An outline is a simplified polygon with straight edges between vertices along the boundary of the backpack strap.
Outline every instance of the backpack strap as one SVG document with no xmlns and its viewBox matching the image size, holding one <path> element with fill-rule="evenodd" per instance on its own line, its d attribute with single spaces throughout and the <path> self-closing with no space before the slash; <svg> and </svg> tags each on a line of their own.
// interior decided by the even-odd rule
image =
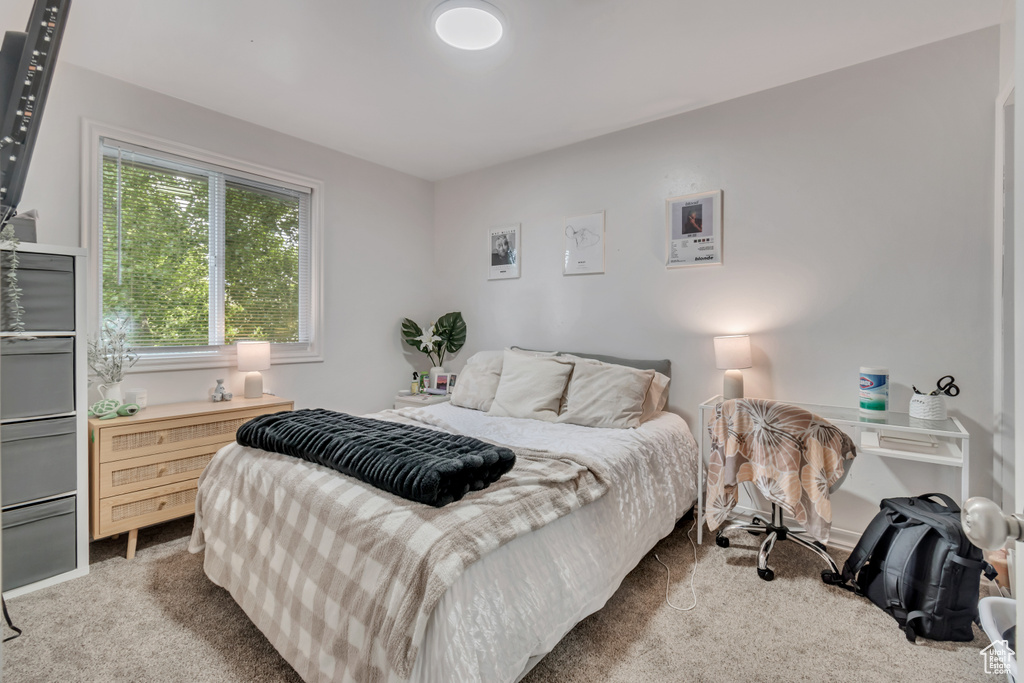
<svg viewBox="0 0 1024 683">
<path fill-rule="evenodd" d="M 934 503 L 936 498 L 943 503 L 949 510 L 951 512 L 959 514 L 961 510 L 958 504 L 948 495 L 941 493 L 928 493 L 916 497 L 923 500 L 932 500 Z"/>
<path fill-rule="evenodd" d="M 893 513 L 889 510 L 884 509 L 874 517 L 861 536 L 853 551 L 844 564 L 842 572 L 842 577 L 845 583 L 855 583 L 856 576 L 872 554 L 883 536 L 892 524 Z"/>
<path fill-rule="evenodd" d="M 913 579 L 909 574 L 910 563 L 918 548 L 931 529 L 927 524 L 921 524 L 901 534 L 900 543 L 891 544 L 887 562 L 890 566 L 900 568 L 895 572 L 887 571 L 880 577 L 883 582 L 884 594 L 887 606 L 883 608 L 895 618 L 912 643 L 915 639 L 915 634 L 910 622 L 919 618 L 928 617 L 925 613 L 916 611 L 908 613 L 903 595 L 904 589 Z"/>
</svg>

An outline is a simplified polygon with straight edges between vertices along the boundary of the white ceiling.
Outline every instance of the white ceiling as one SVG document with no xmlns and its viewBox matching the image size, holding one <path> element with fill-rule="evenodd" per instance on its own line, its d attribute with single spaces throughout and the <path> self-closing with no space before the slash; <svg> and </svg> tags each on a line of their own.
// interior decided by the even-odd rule
<svg viewBox="0 0 1024 683">
<path fill-rule="evenodd" d="M 452 176 L 819 74 L 999 23 L 1003 0 L 491 0 L 508 18 L 507 40 L 485 52 L 461 52 L 440 42 L 427 21 L 438 0 L 74 0 L 59 61 L 74 64 L 430 180 Z M 32 0 L 0 0 L 0 21 L 5 29 L 23 30 Z"/>
</svg>

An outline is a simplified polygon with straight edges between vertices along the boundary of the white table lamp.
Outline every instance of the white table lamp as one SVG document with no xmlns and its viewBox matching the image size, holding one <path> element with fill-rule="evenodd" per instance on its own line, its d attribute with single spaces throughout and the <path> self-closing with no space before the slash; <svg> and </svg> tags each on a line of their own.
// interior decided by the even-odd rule
<svg viewBox="0 0 1024 683">
<path fill-rule="evenodd" d="M 239 371 L 248 373 L 245 378 L 244 393 L 244 398 L 260 398 L 263 394 L 263 383 L 261 371 L 271 368 L 271 352 L 270 343 L 265 341 L 238 341 L 236 345 L 238 367 Z"/>
<path fill-rule="evenodd" d="M 717 369 L 725 370 L 723 389 L 723 399 L 743 398 L 743 378 L 741 369 L 752 367 L 749 335 L 714 336 L 714 344 Z"/>
</svg>

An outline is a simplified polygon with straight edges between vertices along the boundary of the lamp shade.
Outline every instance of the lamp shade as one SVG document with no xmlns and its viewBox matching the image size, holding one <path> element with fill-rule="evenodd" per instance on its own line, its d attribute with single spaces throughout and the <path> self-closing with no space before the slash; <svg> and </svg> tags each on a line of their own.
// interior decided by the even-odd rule
<svg viewBox="0 0 1024 683">
<path fill-rule="evenodd" d="M 751 356 L 751 349 L 748 335 L 731 335 L 714 337 L 716 364 L 717 369 L 740 369 L 752 367 Z"/>
<path fill-rule="evenodd" d="M 243 372 L 260 371 L 271 368 L 271 354 L 270 343 L 265 341 L 240 341 L 236 343 L 238 370 Z"/>
</svg>

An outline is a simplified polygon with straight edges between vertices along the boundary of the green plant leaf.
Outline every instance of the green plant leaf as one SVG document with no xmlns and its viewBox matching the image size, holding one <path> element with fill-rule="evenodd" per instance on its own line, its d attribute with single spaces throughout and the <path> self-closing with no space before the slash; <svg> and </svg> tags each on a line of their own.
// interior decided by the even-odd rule
<svg viewBox="0 0 1024 683">
<path fill-rule="evenodd" d="M 405 341 L 408 345 L 412 346 L 421 351 L 419 338 L 423 335 L 423 331 L 417 323 L 409 318 L 404 318 L 402 324 L 402 334 Z"/>
<path fill-rule="evenodd" d="M 441 337 L 442 341 L 439 346 L 449 353 L 454 353 L 461 349 L 466 342 L 467 332 L 467 326 L 462 316 L 461 312 L 452 312 L 444 315 L 439 318 L 435 326 L 435 331 L 437 335 Z"/>
</svg>

